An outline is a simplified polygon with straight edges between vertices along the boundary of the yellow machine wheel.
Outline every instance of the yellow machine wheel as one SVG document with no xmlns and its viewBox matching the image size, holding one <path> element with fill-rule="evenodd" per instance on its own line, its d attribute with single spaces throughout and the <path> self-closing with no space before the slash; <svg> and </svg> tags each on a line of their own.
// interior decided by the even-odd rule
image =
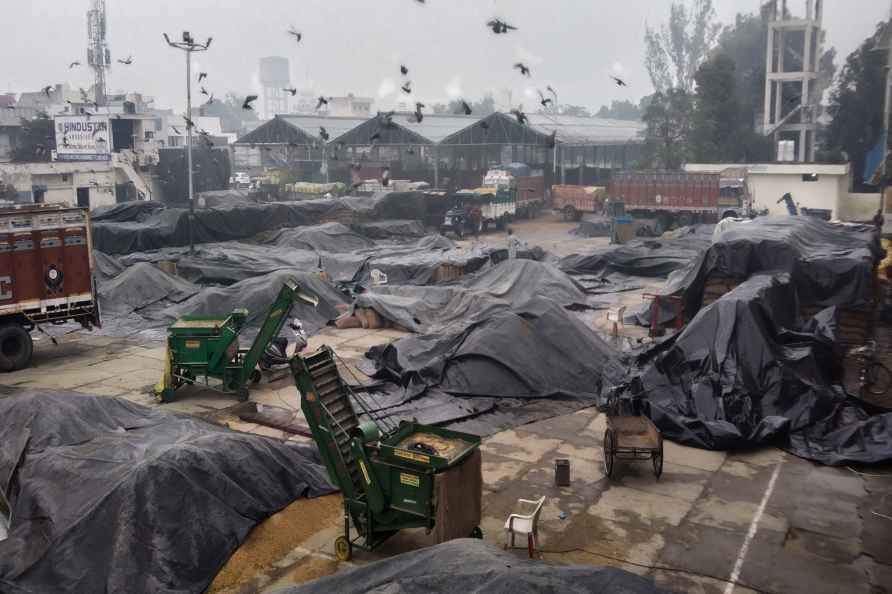
<svg viewBox="0 0 892 594">
<path fill-rule="evenodd" d="M 352 556 L 352 546 L 346 537 L 342 536 L 336 539 L 334 544 L 335 554 L 338 560 L 343 561 L 349 561 Z"/>
</svg>

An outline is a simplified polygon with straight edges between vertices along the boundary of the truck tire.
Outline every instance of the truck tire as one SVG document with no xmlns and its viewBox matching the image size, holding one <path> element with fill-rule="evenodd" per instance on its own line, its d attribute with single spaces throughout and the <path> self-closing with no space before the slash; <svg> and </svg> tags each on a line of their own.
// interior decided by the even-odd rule
<svg viewBox="0 0 892 594">
<path fill-rule="evenodd" d="M 22 369 L 28 366 L 31 360 L 33 352 L 33 343 L 30 333 L 20 325 L 13 322 L 0 326 L 0 371 L 8 372 Z"/>
<path fill-rule="evenodd" d="M 573 206 L 569 206 L 564 207 L 563 211 L 563 217 L 564 221 L 569 222 L 573 222 L 576 218 L 576 210 Z"/>
</svg>

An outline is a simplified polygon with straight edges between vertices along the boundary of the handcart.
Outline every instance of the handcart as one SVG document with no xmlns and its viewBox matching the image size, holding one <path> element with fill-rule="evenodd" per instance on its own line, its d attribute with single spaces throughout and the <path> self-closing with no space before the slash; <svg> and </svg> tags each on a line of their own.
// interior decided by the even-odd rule
<svg viewBox="0 0 892 594">
<path fill-rule="evenodd" d="M 630 412 L 624 409 L 633 408 L 629 402 L 616 399 L 611 402 L 606 413 L 606 429 L 604 437 L 603 453 L 606 477 L 612 478 L 617 460 L 651 460 L 654 473 L 657 479 L 661 476 L 663 465 L 663 440 L 659 430 L 648 417 L 635 411 Z"/>
</svg>

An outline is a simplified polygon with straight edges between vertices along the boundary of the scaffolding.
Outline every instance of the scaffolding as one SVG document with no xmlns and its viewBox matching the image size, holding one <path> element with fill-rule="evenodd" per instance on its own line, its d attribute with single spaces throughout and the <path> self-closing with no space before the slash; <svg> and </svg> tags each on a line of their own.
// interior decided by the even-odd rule
<svg viewBox="0 0 892 594">
<path fill-rule="evenodd" d="M 805 18 L 793 18 L 787 9 L 787 0 L 772 0 L 769 4 L 769 17 L 766 58 L 766 75 L 763 132 L 766 136 L 772 134 L 778 160 L 788 160 L 780 149 L 782 141 L 792 140 L 795 144 L 794 160 L 801 162 L 814 162 L 820 99 L 820 88 L 818 84 L 818 68 L 822 42 L 822 0 L 805 0 L 806 10 Z"/>
</svg>

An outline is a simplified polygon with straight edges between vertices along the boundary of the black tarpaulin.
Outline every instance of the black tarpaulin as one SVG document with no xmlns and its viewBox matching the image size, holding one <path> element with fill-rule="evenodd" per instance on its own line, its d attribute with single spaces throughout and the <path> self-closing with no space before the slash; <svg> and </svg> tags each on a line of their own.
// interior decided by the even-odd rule
<svg viewBox="0 0 892 594">
<path fill-rule="evenodd" d="M 412 220 L 403 219 L 399 220 L 390 220 L 355 223 L 350 227 L 360 234 L 373 239 L 386 239 L 419 238 L 423 236 L 427 233 L 422 222 L 418 220 Z"/>
<path fill-rule="evenodd" d="M 380 286 L 357 296 L 354 305 L 373 309 L 384 318 L 414 332 L 436 332 L 455 327 L 461 328 L 485 319 L 497 313 L 523 307 L 543 294 L 563 306 L 586 306 L 586 295 L 575 281 L 552 265 L 529 260 L 508 260 L 448 286 Z"/>
<path fill-rule="evenodd" d="M 831 374 L 834 368 L 833 309 L 826 310 L 807 324 L 797 323 L 797 291 L 788 273 L 755 275 L 712 304 L 702 309 L 680 333 L 657 346 L 646 357 L 641 373 L 620 391 L 625 397 L 642 398 L 647 412 L 667 439 L 706 449 L 725 450 L 775 444 L 798 456 L 827 464 L 892 461 L 892 413 L 870 416 L 860 402 L 846 395 L 840 386 L 832 385 Z"/>
<path fill-rule="evenodd" d="M 104 313 L 125 314 L 143 309 L 153 304 L 164 303 L 170 304 L 182 302 L 200 291 L 200 287 L 178 277 L 168 274 L 151 264 L 143 262 L 132 265 L 124 270 L 114 278 L 101 283 L 98 292 L 102 309 Z"/>
<path fill-rule="evenodd" d="M 579 594 L 671 594 L 667 590 L 657 587 L 651 578 L 641 577 L 617 568 L 582 565 L 561 565 L 525 559 L 477 539 L 456 539 L 448 542 L 395 556 L 297 586 L 277 590 L 275 594 L 363 594 L 370 592 L 393 594 L 412 594 L 433 592 L 463 594 L 540 594 L 545 592 Z"/>
<path fill-rule="evenodd" d="M 854 308 L 869 306 L 872 302 L 874 269 L 882 254 L 876 227 L 828 222 L 808 216 L 768 216 L 729 224 L 718 231 L 708 250 L 689 266 L 672 273 L 660 294 L 682 296 L 687 317 L 693 316 L 701 306 L 704 287 L 710 278 L 727 279 L 740 282 L 759 272 L 773 271 L 789 273 L 802 303 L 824 307 L 839 306 Z M 650 324 L 649 307 L 643 307 L 638 311 L 628 313 L 628 319 L 644 325 Z M 661 320 L 669 322 L 675 315 L 670 303 L 661 311 Z"/>
<path fill-rule="evenodd" d="M 277 246 L 324 252 L 352 252 L 376 246 L 374 241 L 352 230 L 348 227 L 340 223 L 333 222 L 320 225 L 279 230 L 268 242 Z"/>
<path fill-rule="evenodd" d="M 197 593 L 205 590 L 224 563 L 256 524 L 300 497 L 312 497 L 333 492 L 315 449 L 224 429 L 192 417 L 143 407 L 125 400 L 66 392 L 22 392 L 0 397 L 0 488 L 12 507 L 9 539 L 0 542 L 0 591 L 10 594 L 57 592 Z"/>
<path fill-rule="evenodd" d="M 376 347 L 367 354 L 374 362 L 378 370 L 375 376 L 401 384 L 409 394 L 421 394 L 430 386 L 454 395 L 517 398 L 573 397 L 593 400 L 606 388 L 619 384 L 626 373 L 616 354 L 597 334 L 555 302 L 545 298 L 538 298 L 513 311 L 499 312 L 461 330 L 405 337 L 383 347 Z"/>
<path fill-rule="evenodd" d="M 249 312 L 246 324 L 259 327 L 286 280 L 295 280 L 307 292 L 318 297 L 319 303 L 315 307 L 300 300 L 295 300 L 291 315 L 301 321 L 307 333 L 313 334 L 340 315 L 336 305 L 346 305 L 346 300 L 343 294 L 317 274 L 285 269 L 260 277 L 251 278 L 227 287 L 207 287 L 189 299 L 165 309 L 158 314 L 158 318 L 168 322 L 172 322 L 186 315 L 224 315 L 238 308 L 246 308 Z"/>
</svg>

